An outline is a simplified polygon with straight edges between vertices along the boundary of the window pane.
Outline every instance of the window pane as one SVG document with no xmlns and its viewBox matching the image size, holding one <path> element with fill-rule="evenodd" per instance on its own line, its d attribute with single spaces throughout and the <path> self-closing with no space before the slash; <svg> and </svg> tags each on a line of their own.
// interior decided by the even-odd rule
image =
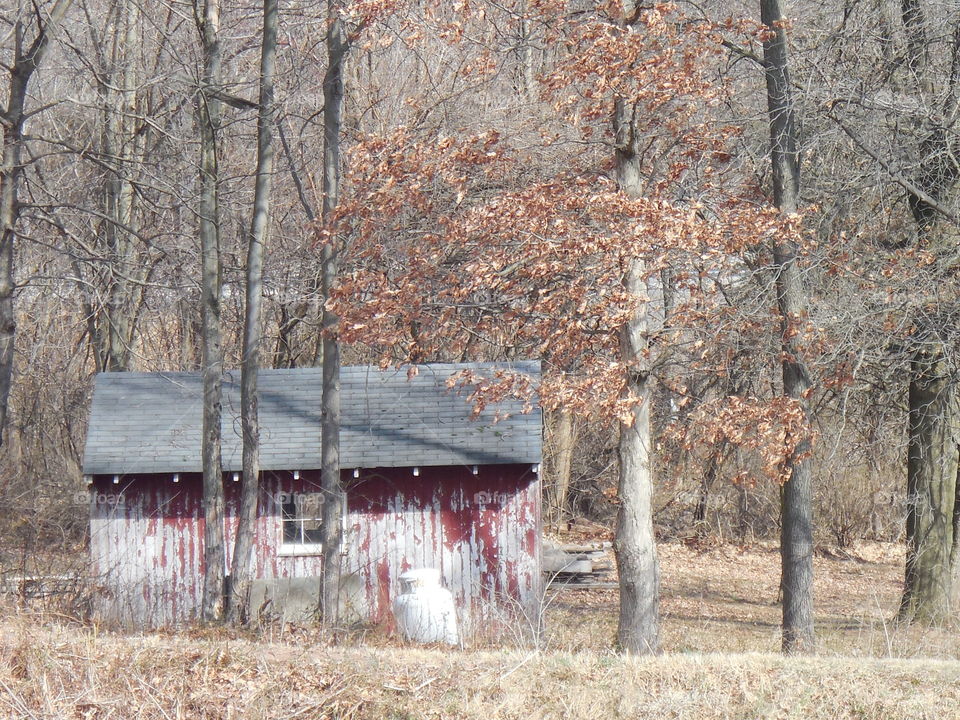
<svg viewBox="0 0 960 720">
<path fill-rule="evenodd" d="M 322 493 L 302 493 L 293 495 L 289 501 L 282 504 L 282 514 L 283 542 L 290 544 L 313 544 L 322 542 Z"/>
<path fill-rule="evenodd" d="M 299 543 L 301 534 L 299 530 L 299 524 L 296 519 L 296 507 L 293 501 L 282 503 L 282 541 L 285 543 Z"/>
<path fill-rule="evenodd" d="M 312 529 L 304 528 L 304 542 L 309 543 L 314 543 L 318 544 L 322 542 L 322 528 L 320 528 L 318 522 L 318 527 Z"/>
</svg>

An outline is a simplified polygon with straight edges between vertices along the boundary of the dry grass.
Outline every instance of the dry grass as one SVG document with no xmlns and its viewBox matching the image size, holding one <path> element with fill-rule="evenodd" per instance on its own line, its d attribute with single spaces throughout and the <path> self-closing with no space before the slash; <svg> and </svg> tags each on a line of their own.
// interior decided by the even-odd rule
<svg viewBox="0 0 960 720">
<path fill-rule="evenodd" d="M 659 546 L 662 578 L 661 614 L 663 619 L 662 642 L 667 652 L 777 652 L 780 646 L 779 553 L 775 545 L 756 545 L 748 548 L 726 545 L 693 548 L 677 543 L 664 543 Z M 815 559 L 815 596 L 820 654 L 864 657 L 960 659 L 957 627 L 902 626 L 893 622 L 902 590 L 903 547 L 895 544 L 861 543 L 844 555 L 820 554 Z M 611 646 L 616 632 L 618 592 L 569 590 L 549 594 L 547 613 L 547 647 L 566 651 L 587 650 L 601 651 Z"/>
<path fill-rule="evenodd" d="M 177 634 L 121 635 L 38 615 L 13 615 L 0 624 L 0 716 L 23 718 L 421 718 L 666 718 L 922 720 L 960 718 L 960 666 L 955 631 L 896 627 L 889 623 L 899 598 L 902 551 L 895 546 L 863 545 L 849 558 L 817 557 L 817 585 L 821 654 L 814 658 L 784 658 L 774 652 L 779 646 L 778 553 L 772 548 L 707 547 L 700 550 L 677 544 L 662 545 L 665 655 L 650 659 L 628 659 L 610 652 L 617 614 L 614 591 L 566 591 L 552 595 L 546 614 L 549 626 L 539 653 L 524 649 L 454 651 L 397 647 L 396 640 L 377 632 L 352 637 L 349 645 L 332 646 L 321 632 L 305 628 L 272 627 L 257 635 L 198 630 Z"/>
<path fill-rule="evenodd" d="M 274 644 L 241 638 L 193 638 L 157 634 L 143 637 L 101 636 L 88 629 L 45 626 L 24 619 L 7 621 L 0 632 L 0 711 L 9 717 L 42 718 L 483 718 L 540 718 L 603 717 L 710 718 L 884 719 L 956 718 L 960 707 L 960 663 L 950 661 L 831 658 L 787 659 L 774 654 L 677 654 L 639 660 L 603 653 L 468 652 L 413 649 Z"/>
</svg>

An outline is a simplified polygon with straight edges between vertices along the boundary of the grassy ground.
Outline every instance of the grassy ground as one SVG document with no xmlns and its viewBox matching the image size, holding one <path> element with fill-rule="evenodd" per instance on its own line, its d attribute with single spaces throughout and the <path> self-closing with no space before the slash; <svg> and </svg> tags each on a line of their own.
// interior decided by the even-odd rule
<svg viewBox="0 0 960 720">
<path fill-rule="evenodd" d="M 696 548 L 674 543 L 660 545 L 662 581 L 661 613 L 663 618 L 662 643 L 667 652 L 775 652 L 780 648 L 779 553 L 775 545 L 740 548 L 730 545 Z M 906 658 L 921 657 L 960 659 L 960 642 L 956 627 L 904 627 L 893 622 L 902 590 L 903 547 L 895 544 L 861 543 L 843 554 L 819 554 L 815 560 L 815 601 L 820 654 Z M 609 649 L 615 635 L 618 609 L 616 591 L 569 590 L 549 593 L 547 609 L 546 647 L 569 651 Z"/>
<path fill-rule="evenodd" d="M 98 636 L 89 630 L 38 627 L 21 622 L 6 622 L 0 635 L 0 712 L 9 717 L 78 718 L 472 718 L 576 718 L 805 719 L 948 720 L 960 716 L 960 664 L 954 661 L 833 658 L 785 659 L 775 654 L 669 654 L 651 659 L 630 659 L 607 653 L 468 652 L 378 647 L 332 647 L 267 643 L 253 640 L 153 635 L 145 637 Z"/>
<path fill-rule="evenodd" d="M 891 623 L 900 591 L 902 552 L 897 546 L 863 545 L 846 557 L 817 557 L 819 655 L 810 659 L 779 656 L 778 553 L 772 548 L 713 547 L 698 549 L 668 543 L 661 547 L 665 654 L 651 659 L 628 659 L 610 652 L 616 621 L 616 594 L 612 591 L 563 591 L 550 593 L 546 610 L 548 628 L 538 651 L 517 646 L 509 632 L 500 638 L 508 647 L 499 651 L 477 645 L 465 651 L 400 647 L 396 639 L 376 632 L 351 637 L 349 643 L 336 646 L 314 629 L 272 627 L 257 635 L 195 630 L 179 634 L 121 635 L 50 616 L 15 614 L 0 622 L 0 717 L 51 718 L 483 718 L 576 718 L 805 719 L 960 720 L 960 666 L 956 633 L 948 628 L 927 629 L 899 627 Z"/>
</svg>

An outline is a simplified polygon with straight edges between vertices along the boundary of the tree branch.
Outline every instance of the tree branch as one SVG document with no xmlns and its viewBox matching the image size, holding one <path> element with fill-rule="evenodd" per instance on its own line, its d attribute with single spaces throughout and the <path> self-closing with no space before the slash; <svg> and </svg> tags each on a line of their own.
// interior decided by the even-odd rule
<svg viewBox="0 0 960 720">
<path fill-rule="evenodd" d="M 313 222 L 316 216 L 312 206 L 307 198 L 301 179 L 297 171 L 292 153 L 284 132 L 283 120 L 280 120 L 277 124 L 279 138 L 285 154 L 288 160 L 288 165 L 290 174 L 296 188 L 299 200 L 309 221 Z"/>
<path fill-rule="evenodd" d="M 827 115 L 860 149 L 884 169 L 893 181 L 899 184 L 902 188 L 955 225 L 960 226 L 960 218 L 931 195 L 897 171 L 875 151 L 871 148 L 850 128 L 840 119 L 833 114 L 834 107 L 843 101 L 834 101 L 831 105 Z"/>
<path fill-rule="evenodd" d="M 721 45 L 729 50 L 743 59 L 747 59 L 752 61 L 761 67 L 767 70 L 767 64 L 765 60 L 751 51 L 743 48 L 727 40 L 721 41 Z"/>
</svg>

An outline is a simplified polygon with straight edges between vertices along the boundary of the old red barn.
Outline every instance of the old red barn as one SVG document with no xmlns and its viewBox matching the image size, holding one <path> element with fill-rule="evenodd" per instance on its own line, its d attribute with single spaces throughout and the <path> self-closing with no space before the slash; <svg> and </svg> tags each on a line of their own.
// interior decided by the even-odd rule
<svg viewBox="0 0 960 720">
<path fill-rule="evenodd" d="M 342 369 L 341 473 L 347 492 L 341 616 L 361 621 L 387 622 L 400 574 L 410 568 L 437 567 L 455 597 L 466 631 L 484 617 L 534 613 L 540 598 L 540 500 L 541 418 L 538 410 L 523 415 L 521 401 L 503 401 L 471 420 L 467 392 L 447 389 L 446 380 L 463 368 L 489 374 L 507 365 L 420 365 L 418 375 L 409 380 L 407 371 L 352 367 Z M 91 489 L 91 554 L 103 588 L 100 612 L 107 617 L 134 625 L 167 625 L 195 619 L 201 599 L 204 525 L 200 471 L 201 381 L 198 373 L 106 373 L 97 375 L 83 468 Z M 254 605 L 263 612 L 294 618 L 309 616 L 316 608 L 319 592 L 320 554 L 320 369 L 263 370 L 259 380 L 263 478 L 256 532 Z M 242 477 L 239 431 L 239 375 L 230 374 L 224 386 L 223 461 L 227 508 L 225 530 L 229 568 Z M 538 363 L 517 363 L 508 369 L 536 376 Z"/>
</svg>

